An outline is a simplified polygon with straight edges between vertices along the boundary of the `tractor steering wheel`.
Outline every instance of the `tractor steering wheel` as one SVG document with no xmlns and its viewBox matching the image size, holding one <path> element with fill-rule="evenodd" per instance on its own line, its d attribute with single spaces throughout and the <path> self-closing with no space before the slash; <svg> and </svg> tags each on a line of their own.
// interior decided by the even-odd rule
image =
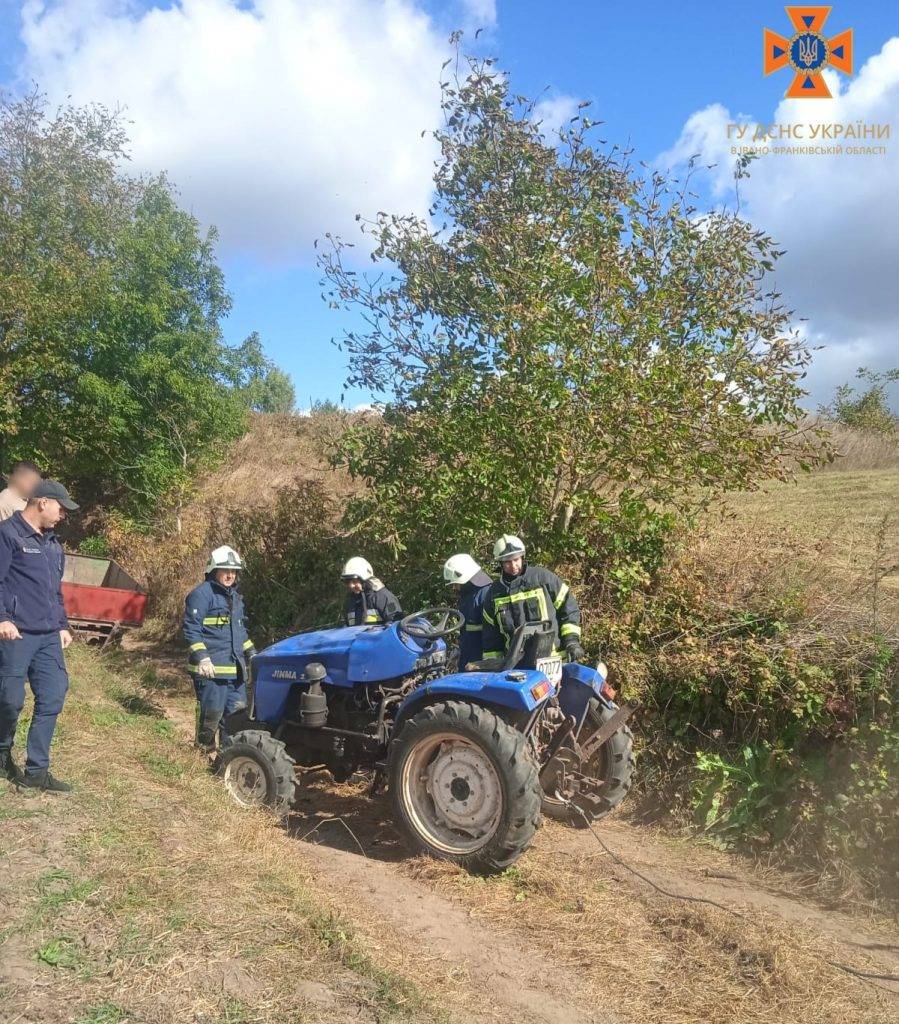
<svg viewBox="0 0 899 1024">
<path fill-rule="evenodd" d="M 448 635 L 459 630 L 464 622 L 464 615 L 455 608 L 441 606 L 421 610 L 406 616 L 398 622 L 398 629 L 408 635 L 417 639 L 434 640 Z M 436 622 L 428 621 L 432 618 L 436 618 Z"/>
</svg>

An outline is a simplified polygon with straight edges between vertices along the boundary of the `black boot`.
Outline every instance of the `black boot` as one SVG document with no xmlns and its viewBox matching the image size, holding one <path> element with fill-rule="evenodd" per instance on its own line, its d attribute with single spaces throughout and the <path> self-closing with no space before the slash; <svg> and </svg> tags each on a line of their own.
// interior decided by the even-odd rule
<svg viewBox="0 0 899 1024">
<path fill-rule="evenodd" d="M 4 778 L 17 785 L 21 784 L 22 780 L 22 773 L 14 761 L 11 751 L 0 751 L 0 778 Z"/>
<path fill-rule="evenodd" d="M 44 792 L 53 792 L 66 793 L 71 791 L 72 787 L 68 784 L 57 779 L 46 769 L 42 771 L 25 773 L 20 784 L 25 788 L 35 789 Z"/>
</svg>

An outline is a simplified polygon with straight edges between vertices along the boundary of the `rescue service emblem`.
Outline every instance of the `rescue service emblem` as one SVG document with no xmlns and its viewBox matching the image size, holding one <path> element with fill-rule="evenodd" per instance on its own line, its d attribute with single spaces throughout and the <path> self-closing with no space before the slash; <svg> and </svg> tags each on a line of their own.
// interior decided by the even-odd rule
<svg viewBox="0 0 899 1024">
<path fill-rule="evenodd" d="M 763 34 L 763 58 L 764 74 L 768 75 L 789 66 L 794 72 L 793 80 L 785 93 L 785 98 L 831 98 L 831 93 L 822 74 L 824 68 L 829 66 L 848 75 L 853 74 L 853 29 L 848 29 L 828 39 L 821 32 L 831 10 L 831 6 L 787 6 L 785 10 L 794 28 L 794 34 L 788 38 L 765 27 Z"/>
</svg>

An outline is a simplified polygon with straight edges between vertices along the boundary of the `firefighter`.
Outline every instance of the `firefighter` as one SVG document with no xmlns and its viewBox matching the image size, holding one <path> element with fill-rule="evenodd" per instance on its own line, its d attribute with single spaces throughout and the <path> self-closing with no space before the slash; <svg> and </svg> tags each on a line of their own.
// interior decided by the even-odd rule
<svg viewBox="0 0 899 1024">
<path fill-rule="evenodd" d="M 205 569 L 205 580 L 187 595 L 182 631 L 189 648 L 190 669 L 198 701 L 196 745 L 207 752 L 214 750 L 217 735 L 220 750 L 231 741 L 224 722 L 224 717 L 247 707 L 248 664 L 256 652 L 245 625 L 243 599 L 236 586 L 239 572 L 244 568 L 240 557 L 234 549 L 226 545 L 213 549 Z"/>
<path fill-rule="evenodd" d="M 447 584 L 452 587 L 457 596 L 457 607 L 464 617 L 464 623 L 459 640 L 459 665 L 463 672 L 469 663 L 481 660 L 482 656 L 483 603 L 492 583 L 491 578 L 481 567 L 472 556 L 466 553 L 452 555 L 445 563 L 443 569 L 444 578 Z"/>
<path fill-rule="evenodd" d="M 551 621 L 556 634 L 556 641 L 566 653 L 570 662 L 583 661 L 586 655 L 581 645 L 580 609 L 568 585 L 547 568 L 529 565 L 525 560 L 525 545 L 518 536 L 504 534 L 495 543 L 493 553 L 501 571 L 501 577 L 491 585 L 484 599 L 483 618 L 483 659 L 503 657 L 506 653 L 514 630 L 526 622 Z"/>
<path fill-rule="evenodd" d="M 341 575 L 346 584 L 347 592 L 344 611 L 345 621 L 348 626 L 390 623 L 404 617 L 399 601 L 374 574 L 372 566 L 366 559 L 359 557 L 352 557 L 345 564 Z"/>
</svg>

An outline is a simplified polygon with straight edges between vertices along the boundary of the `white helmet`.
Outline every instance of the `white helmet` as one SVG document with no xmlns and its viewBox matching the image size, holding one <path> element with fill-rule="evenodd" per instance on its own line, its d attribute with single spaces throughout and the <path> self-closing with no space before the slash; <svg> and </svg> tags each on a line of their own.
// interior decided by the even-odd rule
<svg viewBox="0 0 899 1024">
<path fill-rule="evenodd" d="M 515 556 L 525 554 L 525 546 L 522 540 L 514 535 L 504 534 L 494 543 L 493 556 L 497 561 L 502 561 Z"/>
<path fill-rule="evenodd" d="M 481 567 L 469 554 L 462 553 L 451 556 L 445 563 L 443 569 L 444 578 L 447 584 L 464 584 L 469 582 L 481 571 Z"/>
<path fill-rule="evenodd" d="M 375 574 L 371 565 L 366 559 L 357 556 L 349 559 L 344 566 L 341 576 L 344 579 L 352 579 L 356 578 L 365 581 L 372 579 Z"/>
<path fill-rule="evenodd" d="M 238 571 L 244 568 L 243 564 L 239 555 L 234 549 L 227 545 L 223 545 L 213 550 L 207 563 L 205 570 L 207 575 L 217 569 L 228 569 Z"/>
</svg>

